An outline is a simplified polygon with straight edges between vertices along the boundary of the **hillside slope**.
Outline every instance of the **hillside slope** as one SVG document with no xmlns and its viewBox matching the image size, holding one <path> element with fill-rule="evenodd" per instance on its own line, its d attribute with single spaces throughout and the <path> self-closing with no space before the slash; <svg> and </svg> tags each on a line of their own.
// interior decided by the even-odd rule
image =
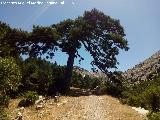
<svg viewBox="0 0 160 120">
<path fill-rule="evenodd" d="M 131 83 L 140 82 L 142 79 L 142 81 L 147 79 L 150 80 L 154 79 L 156 76 L 160 74 L 160 50 L 154 54 L 150 57 L 144 61 L 134 66 L 133 68 L 129 69 L 125 72 L 124 73 L 123 75 L 129 80 L 130 80 Z"/>
<path fill-rule="evenodd" d="M 101 72 L 92 72 L 80 67 L 76 66 L 75 65 L 73 71 L 75 71 L 77 73 L 83 75 L 81 76 L 87 75 L 91 77 L 104 78 L 108 77 L 106 76 L 107 75 Z"/>
</svg>

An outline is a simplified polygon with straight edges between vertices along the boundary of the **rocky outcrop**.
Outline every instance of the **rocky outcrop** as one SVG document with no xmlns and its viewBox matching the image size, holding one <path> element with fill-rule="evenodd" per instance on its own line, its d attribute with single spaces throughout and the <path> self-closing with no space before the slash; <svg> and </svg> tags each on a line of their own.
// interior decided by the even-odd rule
<svg viewBox="0 0 160 120">
<path fill-rule="evenodd" d="M 87 75 L 90 77 L 95 78 L 95 77 L 98 78 L 106 78 L 107 77 L 106 74 L 105 74 L 101 72 L 92 72 L 80 67 L 76 66 L 75 65 L 73 71 L 75 71 L 77 73 L 82 75 L 83 77 Z"/>
<path fill-rule="evenodd" d="M 152 80 L 158 75 L 160 75 L 160 50 L 154 54 L 150 57 L 144 61 L 134 66 L 133 68 L 129 69 L 123 73 L 122 74 L 125 78 L 126 80 L 127 78 L 128 83 L 140 83 L 138 82 L 148 80 Z M 93 72 L 88 71 L 82 68 L 75 66 L 74 67 L 74 71 L 80 74 L 85 75 L 89 75 L 91 77 L 96 77 L 100 78 L 107 79 L 107 77 L 104 73 L 100 72 L 95 73 Z"/>
<path fill-rule="evenodd" d="M 129 69 L 123 73 L 123 77 L 124 75 L 126 79 L 127 78 L 129 82 L 134 83 L 139 83 L 141 81 L 149 80 L 153 80 L 156 76 L 160 74 L 160 50 L 154 54 L 143 62 L 142 62 L 137 65 L 136 65 L 131 69 Z"/>
</svg>

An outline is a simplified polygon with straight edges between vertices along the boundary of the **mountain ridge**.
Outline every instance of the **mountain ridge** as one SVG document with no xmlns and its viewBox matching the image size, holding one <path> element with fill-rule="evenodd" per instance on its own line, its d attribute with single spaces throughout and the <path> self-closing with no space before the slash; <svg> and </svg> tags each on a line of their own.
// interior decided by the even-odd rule
<svg viewBox="0 0 160 120">
<path fill-rule="evenodd" d="M 160 74 L 160 50 L 158 51 L 148 58 L 133 67 L 134 68 L 129 69 L 123 73 L 123 76 L 126 78 L 131 82 L 135 83 L 139 82 L 138 83 L 141 81 L 149 80 L 153 80 L 154 78 Z"/>
<path fill-rule="evenodd" d="M 160 50 L 159 50 L 148 58 L 133 67 L 129 69 L 124 72 L 122 72 L 122 75 L 127 81 L 128 82 L 132 84 L 141 82 L 141 81 L 152 80 L 157 76 L 160 75 Z M 82 75 L 89 75 L 91 77 L 96 77 L 100 78 L 101 77 L 106 78 L 106 74 L 105 74 L 101 72 L 96 73 L 92 72 L 89 71 L 83 68 L 76 66 L 74 66 L 74 71 Z"/>
</svg>

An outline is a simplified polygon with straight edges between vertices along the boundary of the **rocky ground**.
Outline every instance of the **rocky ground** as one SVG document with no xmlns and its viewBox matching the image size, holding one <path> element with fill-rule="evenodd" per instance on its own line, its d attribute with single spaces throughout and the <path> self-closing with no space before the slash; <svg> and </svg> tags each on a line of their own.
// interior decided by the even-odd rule
<svg viewBox="0 0 160 120">
<path fill-rule="evenodd" d="M 36 110 L 35 106 L 30 107 L 23 110 L 21 110 L 18 108 L 16 108 L 18 104 L 19 100 L 13 100 L 10 102 L 9 109 L 7 110 L 10 116 L 10 118 L 15 118 L 18 112 L 22 112 L 23 118 L 25 120 L 144 120 L 145 118 L 146 117 L 140 114 L 130 107 L 129 106 L 120 104 L 118 100 L 110 96 L 105 95 L 101 96 L 92 95 L 86 96 L 81 95 L 81 96 L 74 97 L 72 96 L 68 97 L 64 96 L 60 97 L 60 101 L 56 103 L 55 104 L 54 99 L 50 99 L 45 102 L 44 107 L 38 110 Z"/>
</svg>

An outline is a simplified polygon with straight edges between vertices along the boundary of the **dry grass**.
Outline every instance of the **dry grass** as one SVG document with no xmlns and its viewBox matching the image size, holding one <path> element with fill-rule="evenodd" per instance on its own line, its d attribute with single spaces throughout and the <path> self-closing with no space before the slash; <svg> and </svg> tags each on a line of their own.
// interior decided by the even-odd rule
<svg viewBox="0 0 160 120">
<path fill-rule="evenodd" d="M 65 109 L 62 108 L 65 106 L 65 108 L 68 107 L 64 105 L 65 103 L 65 99 L 68 99 L 65 97 L 61 97 L 59 103 L 55 103 L 54 100 L 54 99 L 47 100 L 44 106 L 45 107 L 39 110 L 36 110 L 35 106 L 27 107 L 22 111 L 17 108 L 18 104 L 20 100 L 21 99 L 17 99 L 11 100 L 11 101 L 9 105 L 9 109 L 7 109 L 8 115 L 9 113 L 10 118 L 14 118 L 16 117 L 18 112 L 21 111 L 23 115 L 23 118 L 26 120 L 54 120 L 51 118 L 54 118 L 60 114 L 64 112 Z"/>
<path fill-rule="evenodd" d="M 119 99 L 116 99 L 112 97 L 108 96 L 104 96 L 104 100 L 103 98 L 105 108 L 108 109 L 110 114 L 112 115 L 112 119 L 115 120 L 142 120 L 146 119 L 146 116 L 141 115 L 130 107 L 130 106 L 120 104 L 118 100 Z"/>
</svg>

